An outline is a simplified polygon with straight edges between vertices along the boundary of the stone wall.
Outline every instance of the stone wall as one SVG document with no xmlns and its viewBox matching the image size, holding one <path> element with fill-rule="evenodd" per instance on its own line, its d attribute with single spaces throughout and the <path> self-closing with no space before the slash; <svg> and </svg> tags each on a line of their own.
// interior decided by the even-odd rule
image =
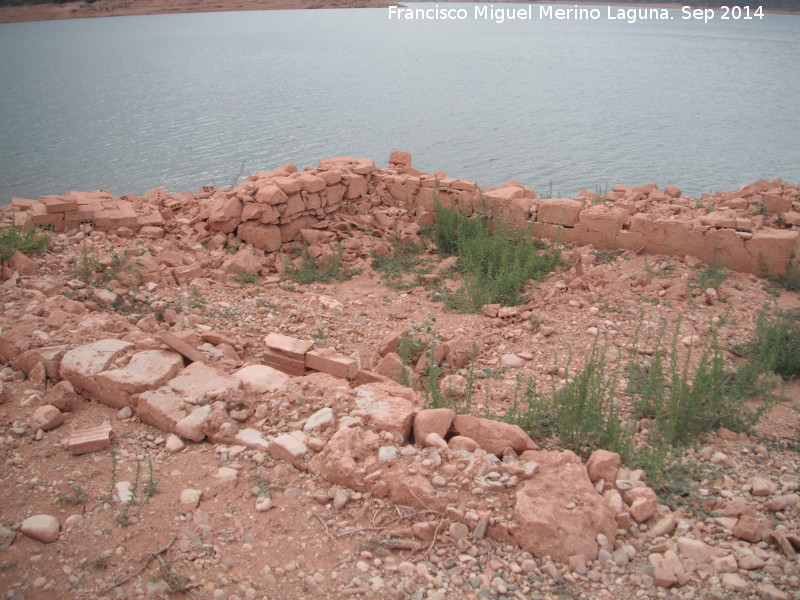
<svg viewBox="0 0 800 600">
<path fill-rule="evenodd" d="M 598 248 L 631 250 L 641 253 L 691 255 L 718 266 L 762 275 L 781 275 L 800 254 L 800 187 L 788 185 L 780 180 L 762 180 L 735 190 L 695 199 L 684 195 L 678 187 L 668 186 L 661 192 L 655 184 L 636 187 L 619 185 L 603 196 L 585 190 L 576 198 L 539 198 L 536 192 L 516 182 L 502 184 L 499 188 L 481 189 L 474 181 L 451 178 L 441 173 L 428 174 L 413 170 L 409 153 L 392 152 L 388 168 L 377 168 L 372 160 L 344 157 L 322 160 L 317 167 L 300 171 L 291 163 L 270 172 L 256 173 L 232 189 L 203 188 L 199 193 L 168 194 L 162 190 L 153 190 L 140 198 L 129 195 L 117 199 L 104 192 L 87 193 L 73 192 L 63 196 L 44 196 L 38 201 L 13 198 L 14 220 L 20 225 L 48 225 L 58 232 L 87 224 L 99 230 L 132 229 L 168 224 L 185 206 L 201 204 L 201 210 L 190 219 L 200 241 L 207 242 L 217 235 L 217 244 L 231 234 L 264 252 L 274 252 L 303 233 L 327 227 L 331 217 L 385 205 L 400 205 L 413 212 L 421 227 L 433 223 L 435 197 L 446 207 L 456 207 L 465 214 L 484 212 L 501 217 L 517 228 L 530 228 L 533 235 L 567 243 L 591 244 Z"/>
</svg>

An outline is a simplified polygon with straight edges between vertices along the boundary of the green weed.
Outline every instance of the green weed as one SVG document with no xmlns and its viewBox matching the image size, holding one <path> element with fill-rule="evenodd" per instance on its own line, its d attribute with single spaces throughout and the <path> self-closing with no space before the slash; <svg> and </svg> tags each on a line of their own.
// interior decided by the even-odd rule
<svg viewBox="0 0 800 600">
<path fill-rule="evenodd" d="M 754 339 L 744 347 L 743 353 L 755 367 L 755 372 L 773 371 L 785 379 L 789 379 L 800 376 L 800 310 L 784 311 L 778 310 L 770 319 L 763 310 L 758 317 Z"/>
<path fill-rule="evenodd" d="M 45 251 L 51 239 L 51 235 L 41 228 L 35 228 L 23 229 L 13 224 L 8 227 L 0 230 L 0 260 L 8 260 L 14 253 L 18 251 L 24 254 L 40 253 Z"/>
<path fill-rule="evenodd" d="M 85 503 L 88 498 L 88 495 L 85 489 L 78 483 L 71 483 L 71 493 L 63 493 L 58 496 L 56 503 L 60 504 L 64 503 L 74 505 L 79 505 Z"/>
<path fill-rule="evenodd" d="M 708 265 L 697 274 L 696 281 L 697 287 L 701 290 L 705 290 L 711 288 L 717 290 L 721 285 L 729 276 L 729 272 L 715 265 L 712 264 Z"/>
<path fill-rule="evenodd" d="M 482 305 L 497 303 L 508 306 L 521 304 L 525 301 L 524 290 L 529 280 L 541 278 L 554 269 L 560 259 L 560 250 L 556 248 L 542 249 L 531 238 L 528 232 L 514 230 L 500 218 L 491 219 L 483 214 L 473 218 L 466 217 L 453 208 L 446 208 L 434 197 L 434 206 L 437 217 L 437 222 L 431 234 L 440 254 L 447 256 L 455 255 L 459 257 L 457 268 L 463 275 L 463 283 L 460 289 L 454 293 L 440 292 L 447 307 L 460 312 L 480 312 Z"/>
<path fill-rule="evenodd" d="M 297 266 L 287 260 L 285 263 L 284 278 L 292 280 L 300 284 L 306 284 L 314 282 L 325 282 L 333 280 L 342 281 L 349 279 L 360 273 L 360 269 L 351 269 L 343 266 L 342 258 L 344 247 L 339 244 L 331 255 L 318 258 L 311 255 L 306 247 L 302 252 L 300 265 Z"/>
<path fill-rule="evenodd" d="M 231 279 L 238 282 L 242 288 L 252 285 L 256 284 L 260 281 L 260 277 L 256 274 L 243 272 L 231 276 Z"/>
</svg>

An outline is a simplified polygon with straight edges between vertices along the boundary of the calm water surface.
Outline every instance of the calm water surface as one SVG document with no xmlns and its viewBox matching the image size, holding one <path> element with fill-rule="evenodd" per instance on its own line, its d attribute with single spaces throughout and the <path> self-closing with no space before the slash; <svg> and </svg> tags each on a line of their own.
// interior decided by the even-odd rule
<svg viewBox="0 0 800 600">
<path fill-rule="evenodd" d="M 208 184 L 230 185 L 235 177 L 293 162 L 302 167 L 336 155 L 366 156 L 383 165 L 394 148 L 412 152 L 416 168 L 470 178 L 486 186 L 514 179 L 545 193 L 567 195 L 622 183 L 675 183 L 692 195 L 738 186 L 762 177 L 800 181 L 800 16 L 766 15 L 762 21 L 685 22 L 677 10 L 673 21 L 531 21 L 496 23 L 487 20 L 390 22 L 387 8 L 353 10 L 270 11 L 107 18 L 0 25 L 0 201 L 79 189 L 139 194 L 158 185 L 174 193 Z"/>
</svg>

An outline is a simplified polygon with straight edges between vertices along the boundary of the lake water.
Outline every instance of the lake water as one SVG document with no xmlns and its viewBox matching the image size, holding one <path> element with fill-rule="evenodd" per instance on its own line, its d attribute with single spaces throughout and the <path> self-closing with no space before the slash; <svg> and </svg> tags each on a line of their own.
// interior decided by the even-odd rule
<svg viewBox="0 0 800 600">
<path fill-rule="evenodd" d="M 603 18 L 595 20 L 532 20 L 503 22 L 472 18 L 475 5 L 449 5 L 469 10 L 470 18 L 457 21 L 397 21 L 384 9 L 241 12 L 89 19 L 0 25 L 0 201 L 77 190 L 104 189 L 116 195 L 162 187 L 172 192 L 231 184 L 237 177 L 292 162 L 302 167 L 336 155 L 368 157 L 385 166 L 391 149 L 410 151 L 418 169 L 474 179 L 486 187 L 515 179 L 541 192 L 573 196 L 583 187 L 593 190 L 617 184 L 674 183 L 692 195 L 738 186 L 763 177 L 800 182 L 800 16 L 766 15 L 761 21 L 682 21 L 680 11 L 671 11 L 672 20 L 628 22 Z"/>
</svg>

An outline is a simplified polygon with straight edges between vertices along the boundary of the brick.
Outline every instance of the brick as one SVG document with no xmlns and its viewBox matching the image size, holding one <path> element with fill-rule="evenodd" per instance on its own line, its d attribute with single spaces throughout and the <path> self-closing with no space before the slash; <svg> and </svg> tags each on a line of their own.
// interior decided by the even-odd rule
<svg viewBox="0 0 800 600">
<path fill-rule="evenodd" d="M 323 372 L 344 379 L 354 379 L 358 371 L 358 366 L 355 360 L 328 350 L 317 349 L 306 352 L 305 357 L 305 367 Z"/>
<path fill-rule="evenodd" d="M 113 430 L 110 425 L 104 425 L 80 430 L 71 433 L 67 443 L 67 448 L 71 454 L 75 455 L 98 451 L 110 446 L 110 437 Z"/>
<path fill-rule="evenodd" d="M 304 361 L 305 353 L 313 348 L 313 342 L 290 337 L 275 333 L 270 333 L 265 339 L 265 345 L 274 353 L 297 360 Z"/>
</svg>

